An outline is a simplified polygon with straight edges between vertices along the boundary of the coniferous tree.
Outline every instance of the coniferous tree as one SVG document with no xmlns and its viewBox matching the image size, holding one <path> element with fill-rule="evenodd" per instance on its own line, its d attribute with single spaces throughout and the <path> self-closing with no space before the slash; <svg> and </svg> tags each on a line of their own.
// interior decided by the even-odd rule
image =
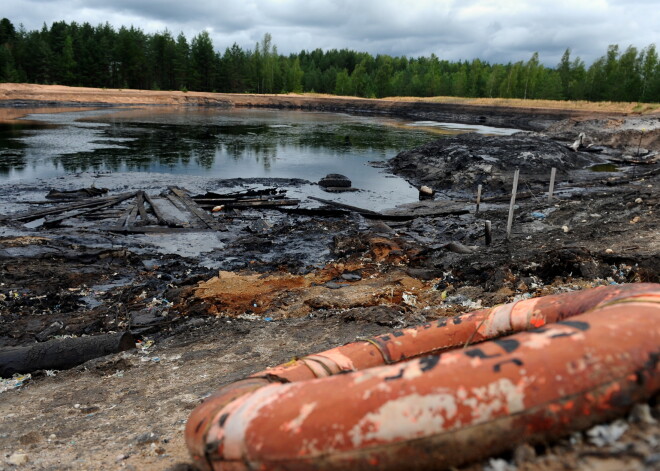
<svg viewBox="0 0 660 471">
<path fill-rule="evenodd" d="M 192 71 L 192 82 L 193 89 L 201 91 L 212 91 L 214 87 L 215 62 L 216 57 L 210 36 L 207 31 L 202 31 L 191 42 L 190 54 Z"/>
<path fill-rule="evenodd" d="M 280 54 L 268 32 L 252 51 L 234 44 L 222 54 L 215 51 L 209 33 L 204 31 L 194 36 L 190 43 L 182 33 L 175 38 L 167 31 L 147 34 L 139 28 L 122 26 L 117 30 L 107 23 L 96 26 L 59 21 L 35 31 L 17 30 L 8 18 L 0 20 L 0 80 L 120 88 L 166 89 L 258 93 L 305 92 L 334 93 L 367 97 L 452 95 L 456 96 L 588 100 L 660 101 L 660 65 L 655 44 L 640 50 L 631 45 L 621 53 L 618 45 L 610 45 L 605 54 L 587 67 L 579 57 L 573 58 L 567 48 L 555 68 L 544 66 L 536 52 L 528 61 L 503 64 L 490 64 L 479 59 L 451 62 L 435 56 L 411 58 L 369 54 L 343 49 L 303 51 L 285 56 Z"/>
</svg>

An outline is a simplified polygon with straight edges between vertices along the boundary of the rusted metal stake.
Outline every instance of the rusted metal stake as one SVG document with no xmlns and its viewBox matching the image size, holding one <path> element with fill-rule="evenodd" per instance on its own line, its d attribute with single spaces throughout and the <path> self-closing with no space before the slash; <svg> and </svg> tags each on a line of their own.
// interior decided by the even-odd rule
<svg viewBox="0 0 660 471">
<path fill-rule="evenodd" d="M 485 224 L 485 242 L 486 246 L 490 245 L 492 241 L 492 234 L 491 221 L 486 219 Z"/>
<path fill-rule="evenodd" d="M 519 169 L 515 169 L 512 192 L 508 217 L 507 228 L 507 240 L 509 240 L 511 233 L 513 221 L 514 209 L 516 197 L 519 177 Z"/>
<path fill-rule="evenodd" d="M 482 186 L 483 185 L 479 184 L 477 190 L 476 209 L 475 214 L 479 214 L 481 196 L 482 190 Z"/>
<path fill-rule="evenodd" d="M 548 196 L 548 203 L 551 203 L 553 198 L 553 194 L 555 182 L 556 172 L 556 168 L 553 167 L 551 170 L 550 181 Z"/>
</svg>

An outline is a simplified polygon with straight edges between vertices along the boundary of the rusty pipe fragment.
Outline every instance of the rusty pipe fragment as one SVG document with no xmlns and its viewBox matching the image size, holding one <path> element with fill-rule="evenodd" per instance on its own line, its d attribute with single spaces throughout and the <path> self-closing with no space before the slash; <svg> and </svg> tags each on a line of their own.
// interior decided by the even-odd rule
<svg viewBox="0 0 660 471">
<path fill-rule="evenodd" d="M 660 389 L 658 374 L 660 335 L 657 316 L 660 312 L 660 285 L 640 284 L 610 287 L 522 301 L 403 331 L 340 347 L 262 373 L 224 387 L 194 411 L 187 424 L 186 439 L 196 465 L 202 469 L 324 469 L 381 467 L 385 469 L 422 468 L 432 465 L 452 466 L 512 447 L 517 440 L 547 439 L 607 418 Z M 378 365 L 536 327 L 535 330 L 464 349 L 387 366 Z M 318 370 L 307 363 L 327 360 L 328 364 Z M 351 374 L 311 379 L 363 368 Z M 476 440 L 480 444 L 478 451 L 467 446 Z"/>
</svg>

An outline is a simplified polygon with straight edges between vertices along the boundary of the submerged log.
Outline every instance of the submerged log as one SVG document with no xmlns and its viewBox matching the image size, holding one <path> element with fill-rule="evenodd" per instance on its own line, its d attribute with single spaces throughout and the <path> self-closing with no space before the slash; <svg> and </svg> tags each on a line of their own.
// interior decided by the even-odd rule
<svg viewBox="0 0 660 471">
<path fill-rule="evenodd" d="M 42 343 L 21 347 L 16 347 L 0 350 L 0 377 L 10 377 L 16 373 L 29 373 L 37 370 L 50 369 L 61 370 L 71 368 L 92 359 L 111 354 L 135 348 L 135 340 L 129 332 L 74 338 L 55 339 Z"/>
<path fill-rule="evenodd" d="M 296 199 L 273 199 L 271 200 L 265 200 L 248 202 L 238 201 L 234 203 L 226 203 L 226 206 L 230 208 L 241 208 L 264 207 L 291 206 L 295 206 L 300 204 L 300 200 Z"/>
<path fill-rule="evenodd" d="M 341 203 L 334 201 L 316 197 L 308 196 L 308 198 L 328 205 L 356 212 L 364 216 L 365 215 L 379 217 L 383 216 L 381 213 L 358 207 Z"/>
<path fill-rule="evenodd" d="M 214 192 L 208 192 L 203 195 L 194 196 L 193 199 L 205 198 L 210 199 L 237 199 L 249 197 L 262 196 L 275 195 L 279 192 L 284 194 L 287 190 L 279 190 L 276 188 L 267 188 L 259 190 L 253 189 L 248 189 L 243 191 L 231 193 L 227 193 L 223 194 Z"/>
<path fill-rule="evenodd" d="M 46 195 L 46 199 L 65 200 L 81 199 L 84 198 L 95 197 L 106 194 L 110 191 L 106 188 L 97 188 L 93 186 L 91 187 L 78 189 L 76 190 L 57 190 L 53 189 Z"/>
</svg>

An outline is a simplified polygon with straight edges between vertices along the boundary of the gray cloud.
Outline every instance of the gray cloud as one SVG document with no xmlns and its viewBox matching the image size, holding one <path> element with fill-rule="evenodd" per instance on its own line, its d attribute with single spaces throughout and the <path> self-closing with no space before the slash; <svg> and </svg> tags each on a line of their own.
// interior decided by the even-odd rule
<svg viewBox="0 0 660 471">
<path fill-rule="evenodd" d="M 181 2 L 170 0 L 69 0 L 13 0 L 4 4 L 2 15 L 30 30 L 58 20 L 88 22 L 94 25 L 107 22 L 116 27 L 133 25 L 149 32 L 161 31 L 166 28 L 175 34 L 182 32 L 189 38 L 203 30 L 209 31 L 218 50 L 223 50 L 235 42 L 245 48 L 253 48 L 266 32 L 271 33 L 280 53 L 285 54 L 318 48 L 345 48 L 377 54 L 416 56 L 435 54 L 444 60 L 469 60 L 476 58 L 492 62 L 527 60 L 535 51 L 539 52 L 541 61 L 555 66 L 566 48 L 589 63 L 604 54 L 609 44 L 619 44 L 623 50 L 631 44 L 642 49 L 660 38 L 660 11 L 655 0 L 537 0 L 533 2 L 520 0 L 224 0 L 220 2 L 208 0 Z"/>
</svg>

